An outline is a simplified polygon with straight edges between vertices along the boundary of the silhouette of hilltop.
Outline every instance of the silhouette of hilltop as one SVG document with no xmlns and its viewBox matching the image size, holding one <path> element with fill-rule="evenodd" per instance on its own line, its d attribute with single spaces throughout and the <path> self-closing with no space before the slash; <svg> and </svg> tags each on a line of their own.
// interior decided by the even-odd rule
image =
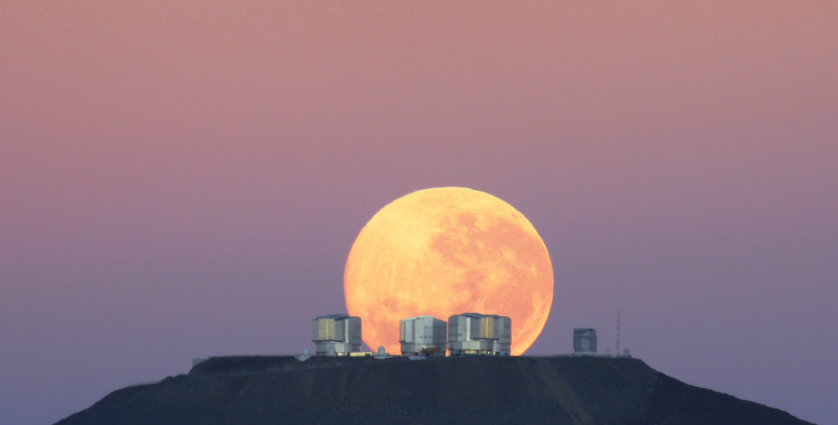
<svg viewBox="0 0 838 425">
<path fill-rule="evenodd" d="M 214 357 L 194 367 L 189 374 L 167 378 L 155 384 L 139 385 L 114 391 L 91 407 L 60 421 L 58 425 L 137 425 L 320 424 L 523 424 L 609 424 L 613 425 L 698 424 L 716 425 L 737 424 L 809 424 L 782 411 L 706 389 L 691 386 L 656 371 L 639 359 L 596 357 L 451 357 L 416 360 L 400 357 L 384 359 L 328 357 L 314 357 L 302 362 L 291 356 Z"/>
</svg>

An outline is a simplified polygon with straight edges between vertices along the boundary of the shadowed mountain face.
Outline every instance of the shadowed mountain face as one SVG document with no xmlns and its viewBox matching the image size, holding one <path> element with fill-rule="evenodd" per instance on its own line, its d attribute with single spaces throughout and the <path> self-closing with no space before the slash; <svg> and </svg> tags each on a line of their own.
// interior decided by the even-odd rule
<svg viewBox="0 0 838 425">
<path fill-rule="evenodd" d="M 688 385 L 655 371 L 638 359 L 555 357 L 487 357 L 443 358 L 413 361 L 399 357 L 389 359 L 317 357 L 301 362 L 292 357 L 260 357 L 215 357 L 193 368 L 189 374 L 165 379 L 159 383 L 125 388 L 112 393 L 91 407 L 60 421 L 59 425 L 202 424 L 286 424 L 307 423 L 376 424 L 504 424 L 519 423 L 542 424 L 703 424 L 714 425 L 737 424 L 808 424 L 782 411 L 709 390 Z"/>
</svg>

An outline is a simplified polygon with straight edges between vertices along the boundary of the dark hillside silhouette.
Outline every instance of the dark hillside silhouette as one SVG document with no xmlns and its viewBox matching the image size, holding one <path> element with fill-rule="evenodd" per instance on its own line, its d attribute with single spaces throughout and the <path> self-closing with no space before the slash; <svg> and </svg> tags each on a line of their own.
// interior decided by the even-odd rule
<svg viewBox="0 0 838 425">
<path fill-rule="evenodd" d="M 563 424 L 652 425 L 656 424 L 759 425 L 808 424 L 780 410 L 709 390 L 691 386 L 657 372 L 638 359 L 591 357 L 479 357 L 414 360 L 398 357 L 388 359 L 313 357 L 304 362 L 286 356 L 214 357 L 193 368 L 188 375 L 167 378 L 156 384 L 134 386 L 115 391 L 91 407 L 60 421 L 60 425 L 93 425 L 326 424 Z"/>
</svg>

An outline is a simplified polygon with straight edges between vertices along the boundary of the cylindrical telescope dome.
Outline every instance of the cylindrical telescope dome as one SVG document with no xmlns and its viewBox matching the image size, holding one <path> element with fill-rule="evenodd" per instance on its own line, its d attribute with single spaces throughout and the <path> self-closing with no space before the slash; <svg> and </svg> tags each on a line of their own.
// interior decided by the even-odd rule
<svg viewBox="0 0 838 425">
<path fill-rule="evenodd" d="M 401 350 L 403 355 L 444 356 L 447 350 L 447 322 L 425 315 L 402 319 L 400 322 L 400 336 Z"/>
<path fill-rule="evenodd" d="M 573 337 L 574 355 L 595 355 L 597 352 L 597 341 L 596 330 L 592 328 L 575 328 L 573 331 Z"/>
<path fill-rule="evenodd" d="M 511 320 L 508 316 L 486 315 L 478 313 L 464 313 L 449 317 L 448 327 L 449 355 L 454 356 L 480 355 L 509 356 L 511 344 Z"/>
<path fill-rule="evenodd" d="M 346 314 L 333 314 L 315 318 L 312 323 L 313 327 L 313 336 L 312 340 L 315 344 L 315 353 L 318 355 L 324 355 L 329 353 L 332 347 L 336 355 L 347 355 L 350 353 L 360 351 L 362 335 L 361 319 L 358 317 L 350 316 Z"/>
</svg>

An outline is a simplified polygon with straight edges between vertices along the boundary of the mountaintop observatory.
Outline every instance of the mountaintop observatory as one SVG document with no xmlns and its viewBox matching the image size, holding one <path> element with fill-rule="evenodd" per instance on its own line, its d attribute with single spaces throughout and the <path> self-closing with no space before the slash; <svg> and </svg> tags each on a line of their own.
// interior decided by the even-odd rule
<svg viewBox="0 0 838 425">
<path fill-rule="evenodd" d="M 502 356 L 509 356 L 511 344 L 511 319 L 505 316 L 491 315 L 486 315 L 478 313 L 464 313 L 449 317 L 448 325 L 449 356 L 479 355 Z"/>
<path fill-rule="evenodd" d="M 573 340 L 574 356 L 595 356 L 597 353 L 597 341 L 596 330 L 592 328 L 575 328 L 573 331 Z"/>
<path fill-rule="evenodd" d="M 447 349 L 447 322 L 425 315 L 402 319 L 400 322 L 400 335 L 401 351 L 403 355 L 424 356 L 445 356 Z"/>
<path fill-rule="evenodd" d="M 312 340 L 315 344 L 315 355 L 348 355 L 354 352 L 359 352 L 361 348 L 362 332 L 361 318 L 347 315 L 348 314 L 332 314 L 318 317 L 313 320 L 313 336 Z"/>
</svg>

